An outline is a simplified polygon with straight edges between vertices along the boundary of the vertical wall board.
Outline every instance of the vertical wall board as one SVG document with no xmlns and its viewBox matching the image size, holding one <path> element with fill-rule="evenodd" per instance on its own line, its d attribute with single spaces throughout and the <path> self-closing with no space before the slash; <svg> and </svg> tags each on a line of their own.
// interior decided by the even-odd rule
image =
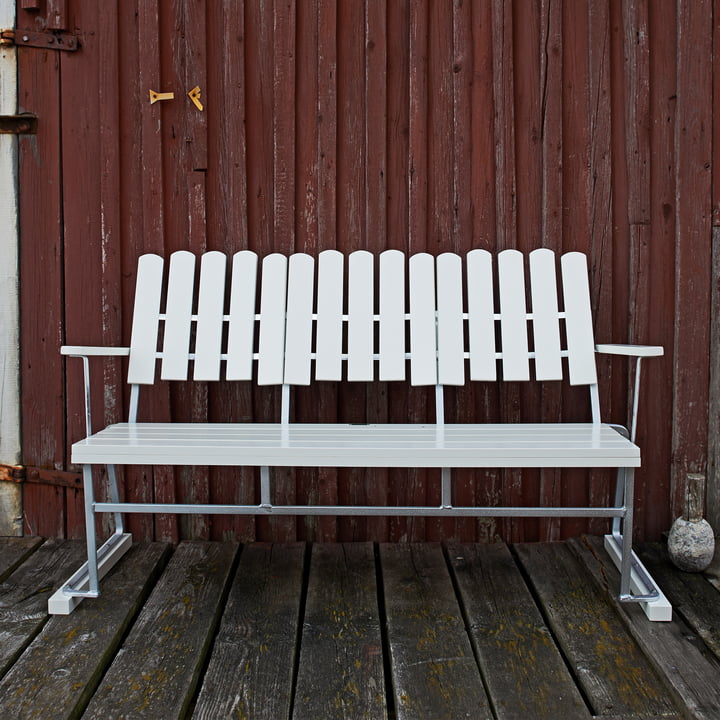
<svg viewBox="0 0 720 720">
<path fill-rule="evenodd" d="M 208 163 L 206 192 L 208 249 L 223 251 L 230 257 L 236 252 L 247 249 L 249 241 L 247 222 L 247 144 L 244 121 L 245 111 L 245 92 L 239 79 L 245 75 L 244 54 L 244 7 L 238 3 L 219 4 L 213 2 L 207 6 L 207 65 L 215 71 L 206 73 L 205 111 L 207 120 L 209 158 L 224 158 L 223 162 Z M 253 416 L 253 401 L 250 382 L 234 382 L 221 386 L 209 386 L 209 420 L 218 422 L 233 418 L 239 421 L 248 420 Z M 210 471 L 214 502 L 255 502 L 255 471 L 251 468 L 215 468 Z M 232 539 L 247 541 L 255 538 L 255 518 L 251 516 L 215 516 L 212 520 L 212 540 Z"/>
<path fill-rule="evenodd" d="M 38 134 L 21 136 L 19 140 L 19 181 L 20 269 L 21 407 L 22 463 L 61 470 L 65 465 L 64 365 L 58 351 L 64 340 L 63 315 L 64 296 L 62 264 L 63 253 L 60 118 L 58 111 L 60 103 L 59 53 L 38 49 L 18 48 L 18 112 L 31 112 L 45 119 L 38 126 Z M 65 533 L 63 492 L 44 486 L 24 489 L 25 532 L 62 537 Z M 32 16 L 20 12 L 17 29 L 32 28 Z M 75 411 L 80 414 L 84 411 L 79 406 Z"/>
<path fill-rule="evenodd" d="M 682 2 L 678 3 L 678 53 L 677 124 L 675 130 L 676 181 L 676 231 L 675 326 L 673 415 L 673 453 L 670 500 L 673 517 L 681 514 L 687 473 L 707 472 L 707 417 L 708 403 L 711 276 L 711 162 L 712 158 L 711 135 L 712 120 L 710 99 L 712 87 L 711 66 L 708 60 L 712 52 L 712 6 L 710 2 Z"/>
</svg>

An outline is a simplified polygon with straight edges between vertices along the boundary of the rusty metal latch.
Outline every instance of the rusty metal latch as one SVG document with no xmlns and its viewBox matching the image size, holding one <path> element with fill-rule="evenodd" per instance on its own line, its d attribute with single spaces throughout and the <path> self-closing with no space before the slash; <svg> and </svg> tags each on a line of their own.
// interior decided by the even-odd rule
<svg viewBox="0 0 720 720">
<path fill-rule="evenodd" d="M 37 116 L 31 113 L 23 113 L 15 115 L 0 115 L 0 134 L 36 134 L 38 121 Z"/>
<path fill-rule="evenodd" d="M 0 31 L 0 45 L 5 46 L 22 46 L 72 52 L 78 50 L 79 44 L 77 36 L 70 33 L 53 31 L 54 32 L 37 32 L 33 31 L 5 29 Z"/>
</svg>

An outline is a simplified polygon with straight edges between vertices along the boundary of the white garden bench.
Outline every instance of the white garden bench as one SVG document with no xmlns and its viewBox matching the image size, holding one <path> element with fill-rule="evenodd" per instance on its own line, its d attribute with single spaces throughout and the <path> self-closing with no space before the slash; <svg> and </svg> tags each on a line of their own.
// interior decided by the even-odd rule
<svg viewBox="0 0 720 720">
<path fill-rule="evenodd" d="M 393 249 L 376 256 L 361 250 L 346 257 L 334 250 L 321 252 L 317 260 L 306 254 L 272 254 L 262 259 L 258 289 L 258 256 L 247 250 L 234 255 L 228 272 L 226 255 L 212 251 L 202 255 L 196 302 L 196 256 L 186 251 L 172 253 L 165 285 L 163 258 L 148 253 L 139 260 L 130 348 L 62 347 L 63 354 L 84 359 L 87 436 L 72 446 L 72 462 L 83 465 L 88 561 L 50 600 L 50 613 L 69 613 L 82 598 L 98 596 L 100 579 L 129 547 L 131 536 L 123 530 L 122 512 L 276 515 L 380 515 L 561 517 L 601 517 L 614 519 L 605 544 L 621 570 L 620 599 L 641 602 L 650 619 L 670 619 L 670 607 L 632 551 L 633 472 L 640 464 L 640 450 L 634 442 L 641 358 L 663 354 L 660 347 L 594 344 L 586 257 L 574 251 L 561 256 L 559 285 L 555 254 L 541 248 L 526 256 L 510 249 L 493 256 L 485 250 L 473 250 L 463 258 L 454 253 L 405 255 Z M 317 467 L 418 467 L 442 469 L 440 506 L 293 506 L 273 504 L 270 466 Z M 614 504 L 604 507 L 458 507 L 453 504 L 451 468 L 618 468 Z M 576 424 L 445 424 L 443 416 L 443 385 L 459 386 L 469 381 L 562 381 L 565 370 L 572 385 L 586 385 L 590 391 L 591 422 Z M 353 382 L 396 381 L 436 387 L 436 422 L 431 424 L 310 424 L 290 422 L 290 387 L 315 382 L 343 380 Z M 187 381 L 254 381 L 259 385 L 282 385 L 282 413 L 277 423 L 138 423 L 139 387 L 161 381 Z M 259 466 L 261 495 L 255 505 L 228 505 L 120 502 L 115 465 Z M 129 420 L 93 433 L 90 414 L 89 357 L 98 355 L 128 356 L 128 381 L 131 386 Z M 595 351 L 637 357 L 633 414 L 630 431 L 601 422 Z M 92 471 L 94 464 L 108 467 L 110 499 L 101 503 L 94 498 Z M 115 513 L 116 532 L 97 549 L 95 513 Z"/>
</svg>

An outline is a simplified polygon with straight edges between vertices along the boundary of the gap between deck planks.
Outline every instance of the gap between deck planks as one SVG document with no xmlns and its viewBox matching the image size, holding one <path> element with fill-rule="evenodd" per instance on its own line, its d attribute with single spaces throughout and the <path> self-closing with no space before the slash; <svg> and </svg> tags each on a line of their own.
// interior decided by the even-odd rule
<svg viewBox="0 0 720 720">
<path fill-rule="evenodd" d="M 368 718 L 408 720 L 412 718 L 565 718 L 720 717 L 720 669 L 712 624 L 705 612 L 717 607 L 717 591 L 701 576 L 686 576 L 667 566 L 658 546 L 643 547 L 643 561 L 667 574 L 663 584 L 682 615 L 670 623 L 649 623 L 637 607 L 620 606 L 615 597 L 617 574 L 595 537 L 561 543 L 516 545 L 398 544 L 237 545 L 214 543 L 136 545 L 103 582 L 101 599 L 83 602 L 71 616 L 48 618 L 44 608 L 49 593 L 78 561 L 84 547 L 76 541 L 25 541 L 23 547 L 0 540 L 0 664 L 0 716 L 18 718 L 124 717 L 171 718 Z"/>
</svg>

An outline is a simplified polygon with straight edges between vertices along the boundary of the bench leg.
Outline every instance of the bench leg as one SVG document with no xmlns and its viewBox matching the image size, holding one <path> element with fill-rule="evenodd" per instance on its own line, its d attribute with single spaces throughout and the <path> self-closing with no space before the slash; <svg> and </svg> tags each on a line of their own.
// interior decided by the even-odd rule
<svg viewBox="0 0 720 720">
<path fill-rule="evenodd" d="M 95 526 L 94 495 L 92 473 L 92 465 L 83 465 L 87 555 L 88 561 L 62 585 L 51 597 L 48 602 L 48 614 L 69 614 L 86 597 L 94 598 L 99 596 L 99 580 L 106 575 L 131 546 L 132 538 L 130 534 L 123 532 L 122 521 L 119 513 L 115 514 L 116 521 L 120 519 L 115 531 L 101 547 L 97 548 L 97 539 Z M 110 493 L 114 501 L 119 500 L 115 469 L 109 467 Z"/>
<path fill-rule="evenodd" d="M 632 549 L 633 504 L 634 500 L 634 468 L 626 468 L 618 471 L 616 494 L 616 507 L 625 507 L 625 514 L 622 520 L 618 517 L 613 520 L 612 533 L 605 536 L 604 544 L 607 552 L 621 573 L 620 596 L 621 602 L 639 602 L 650 621 L 670 621 L 672 617 L 672 609 L 667 599 L 659 589 L 647 570 Z"/>
</svg>

